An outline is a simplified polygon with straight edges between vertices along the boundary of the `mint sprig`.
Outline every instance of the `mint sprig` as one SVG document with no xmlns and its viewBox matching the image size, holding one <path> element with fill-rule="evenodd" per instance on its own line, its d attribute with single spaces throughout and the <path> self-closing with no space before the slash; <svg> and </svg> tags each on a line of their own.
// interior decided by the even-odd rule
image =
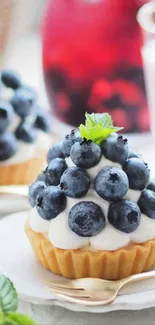
<svg viewBox="0 0 155 325">
<path fill-rule="evenodd" d="M 21 314 L 16 313 L 16 312 L 18 305 L 18 299 L 16 290 L 13 284 L 8 278 L 3 275 L 0 275 L 0 324 L 3 325 L 33 325 L 35 324 L 33 320 L 26 316 Z"/>
<path fill-rule="evenodd" d="M 11 312 L 13 312 L 17 310 L 18 305 L 18 301 L 17 294 L 12 282 L 7 278 L 5 276 L 1 275 L 0 278 L 0 306 L 3 312 L 13 311 Z"/>
<path fill-rule="evenodd" d="M 34 325 L 34 321 L 27 316 L 22 314 L 16 313 L 7 313 L 9 314 L 5 316 L 5 322 L 4 324 L 6 325 L 7 323 L 11 325 Z"/>
<path fill-rule="evenodd" d="M 86 113 L 85 116 L 85 124 L 86 125 L 82 124 L 79 126 L 80 134 L 82 138 L 86 138 L 87 140 L 91 140 L 96 143 L 99 144 L 113 133 L 116 132 L 117 132 L 123 129 L 123 127 L 118 127 L 113 125 L 113 122 L 111 116 L 107 113 L 98 114 L 97 112 L 96 114 L 94 113 L 90 114 Z"/>
</svg>

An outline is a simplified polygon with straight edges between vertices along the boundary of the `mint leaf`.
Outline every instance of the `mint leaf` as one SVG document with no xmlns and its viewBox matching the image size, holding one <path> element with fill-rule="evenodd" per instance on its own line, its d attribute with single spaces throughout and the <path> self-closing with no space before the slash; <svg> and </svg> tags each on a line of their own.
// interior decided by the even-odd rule
<svg viewBox="0 0 155 325">
<path fill-rule="evenodd" d="M 86 118 L 86 124 L 87 122 L 89 126 L 95 126 L 95 125 L 99 124 L 106 128 L 113 127 L 113 122 L 111 117 L 110 114 L 106 113 L 101 113 L 103 114 L 98 113 L 94 113 L 90 114 L 87 113 L 85 114 Z M 91 121 L 91 125 L 90 125 L 89 121 Z"/>
<path fill-rule="evenodd" d="M 5 318 L 5 322 L 7 322 L 4 324 L 17 325 L 35 325 L 34 321 L 30 318 L 28 316 L 17 313 L 8 313 Z"/>
<path fill-rule="evenodd" d="M 85 125 L 82 124 L 79 126 L 80 134 L 82 138 L 86 138 L 87 140 L 91 140 L 96 143 L 99 144 L 113 133 L 123 129 L 122 127 L 115 127 L 113 126 L 113 122 L 111 117 L 108 113 L 98 114 L 93 113 L 91 114 L 86 113 L 85 116 L 86 116 Z"/>
<path fill-rule="evenodd" d="M 35 325 L 34 321 L 30 318 L 24 315 L 16 313 L 14 312 L 17 310 L 18 304 L 18 300 L 16 290 L 14 287 L 13 283 L 6 277 L 2 275 L 0 275 L 0 324 L 3 325 Z"/>
<path fill-rule="evenodd" d="M 5 320 L 4 315 L 1 309 L 0 310 L 0 324 L 5 324 Z"/>
<path fill-rule="evenodd" d="M 18 306 L 18 300 L 16 290 L 14 287 L 14 286 L 10 280 L 4 276 L 2 275 L 0 275 L 0 307 L 3 313 L 7 312 L 16 311 Z"/>
</svg>

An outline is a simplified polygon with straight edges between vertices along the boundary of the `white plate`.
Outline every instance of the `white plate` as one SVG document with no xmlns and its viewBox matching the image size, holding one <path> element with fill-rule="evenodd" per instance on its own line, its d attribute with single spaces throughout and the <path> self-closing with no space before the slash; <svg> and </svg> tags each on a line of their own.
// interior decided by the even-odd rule
<svg viewBox="0 0 155 325">
<path fill-rule="evenodd" d="M 24 224 L 28 214 L 28 212 L 22 212 L 10 215 L 0 220 L 0 237 L 1 241 L 0 248 L 0 271 L 11 278 L 15 285 L 21 299 L 37 304 L 43 304 L 58 305 L 71 310 L 93 312 L 104 312 L 124 309 L 133 310 L 152 307 L 155 306 L 155 279 L 144 281 L 135 285 L 126 287 L 112 305 L 87 307 L 84 303 L 80 304 L 69 303 L 67 300 L 59 300 L 56 296 L 52 295 L 46 290 L 42 280 L 56 279 L 61 278 L 44 269 L 36 260 L 31 249 L 31 247 L 24 231 Z"/>
<path fill-rule="evenodd" d="M 10 195 L 4 194 L 0 194 L 0 216 L 2 216 L 4 215 L 25 210 L 27 210 L 31 207 L 30 206 L 26 197 L 20 197 L 16 195 L 14 195 L 8 194 Z"/>
</svg>

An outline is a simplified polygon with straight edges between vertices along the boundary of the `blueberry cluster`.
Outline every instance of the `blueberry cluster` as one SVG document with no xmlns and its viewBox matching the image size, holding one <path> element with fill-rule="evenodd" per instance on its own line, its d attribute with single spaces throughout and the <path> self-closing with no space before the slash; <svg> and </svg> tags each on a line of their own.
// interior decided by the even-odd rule
<svg viewBox="0 0 155 325">
<path fill-rule="evenodd" d="M 19 75 L 15 72 L 8 70 L 2 70 L 1 73 L 1 83 L 3 86 L 1 92 L 4 87 L 12 89 L 13 94 L 11 99 L 7 100 L 0 100 L 0 161 L 6 160 L 11 157 L 16 153 L 17 149 L 17 140 L 23 141 L 27 143 L 32 143 L 36 140 L 37 134 L 36 130 L 39 129 L 45 132 L 49 132 L 50 128 L 50 124 L 48 119 L 44 113 L 41 110 L 37 103 L 37 95 L 36 91 L 32 88 L 23 84 L 21 79 Z M 16 129 L 12 132 L 8 131 L 8 130 L 16 115 L 20 121 Z"/>
<path fill-rule="evenodd" d="M 47 158 L 48 165 L 45 171 L 39 175 L 37 181 L 30 186 L 29 191 L 29 200 L 32 206 L 36 208 L 40 216 L 46 220 L 50 220 L 54 218 L 66 208 L 67 197 L 76 198 L 81 198 L 70 210 L 68 218 L 68 223 L 71 230 L 81 237 L 90 237 L 99 233 L 106 225 L 106 217 L 100 206 L 91 201 L 83 201 L 82 198 L 86 195 L 90 188 L 93 188 L 101 199 L 109 202 L 109 207 L 107 217 L 110 224 L 117 229 L 125 233 L 130 233 L 137 229 L 139 225 L 141 216 L 141 212 L 145 214 L 150 218 L 155 218 L 155 182 L 153 179 L 149 184 L 150 172 L 147 166 L 138 155 L 130 151 L 128 140 L 119 135 L 115 134 L 111 135 L 99 145 L 89 140 L 82 139 L 79 134 L 73 130 L 61 143 L 56 144 L 49 150 Z M 108 166 L 108 161 L 106 167 L 100 169 L 93 180 L 90 179 L 89 172 L 93 167 L 97 166 L 101 159 L 107 159 L 115 163 L 117 166 Z M 142 191 L 139 201 L 136 203 L 124 198 L 129 189 Z M 73 161 L 73 167 L 67 167 L 67 161 L 68 156 Z"/>
</svg>

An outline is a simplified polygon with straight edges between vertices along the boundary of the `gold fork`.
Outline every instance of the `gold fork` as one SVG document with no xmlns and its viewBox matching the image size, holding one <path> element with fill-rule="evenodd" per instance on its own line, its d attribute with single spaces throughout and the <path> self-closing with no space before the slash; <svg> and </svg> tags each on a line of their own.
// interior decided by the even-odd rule
<svg viewBox="0 0 155 325">
<path fill-rule="evenodd" d="M 111 281 L 94 278 L 84 278 L 72 280 L 66 280 L 68 279 L 57 281 L 44 281 L 49 291 L 63 298 L 67 298 L 68 301 L 73 302 L 77 302 L 82 304 L 91 305 L 105 305 L 110 303 L 114 301 L 118 294 L 121 288 L 130 283 L 136 282 L 141 280 L 153 278 L 155 277 L 155 271 L 152 271 L 144 273 L 130 276 L 126 278 L 119 280 L 115 281 Z"/>
<path fill-rule="evenodd" d="M 28 186 L 26 185 L 8 185 L 4 186 L 0 186 L 0 194 L 12 194 L 16 195 L 25 196 L 25 198 L 28 194 Z"/>
</svg>

